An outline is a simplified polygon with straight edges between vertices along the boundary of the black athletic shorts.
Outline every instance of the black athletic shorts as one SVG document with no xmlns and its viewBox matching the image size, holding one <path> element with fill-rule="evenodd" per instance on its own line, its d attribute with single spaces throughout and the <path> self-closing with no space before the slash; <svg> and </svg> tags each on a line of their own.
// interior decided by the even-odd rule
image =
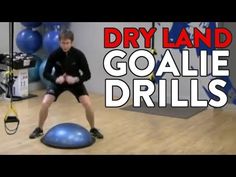
<svg viewBox="0 0 236 177">
<path fill-rule="evenodd" d="M 79 103 L 79 97 L 83 95 L 88 95 L 88 93 L 84 85 L 84 84 L 67 85 L 51 84 L 50 84 L 47 89 L 46 95 L 47 94 L 49 94 L 55 96 L 55 100 L 56 102 L 60 94 L 64 92 L 65 91 L 70 91 L 76 98 Z"/>
</svg>

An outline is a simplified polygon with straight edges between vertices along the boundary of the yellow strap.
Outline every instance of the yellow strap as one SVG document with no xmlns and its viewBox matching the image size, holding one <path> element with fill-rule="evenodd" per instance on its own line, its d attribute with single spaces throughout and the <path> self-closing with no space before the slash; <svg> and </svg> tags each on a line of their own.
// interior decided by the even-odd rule
<svg viewBox="0 0 236 177">
<path fill-rule="evenodd" d="M 12 72 L 14 71 L 7 70 L 9 71 L 7 71 L 4 73 L 5 77 L 8 76 L 15 74 Z"/>
<path fill-rule="evenodd" d="M 150 51 L 153 55 L 157 54 L 156 49 L 151 49 Z"/>
<path fill-rule="evenodd" d="M 155 79 L 153 71 L 149 76 L 149 80 L 154 81 Z"/>
<path fill-rule="evenodd" d="M 16 110 L 12 103 L 11 103 L 8 109 L 8 110 L 5 115 L 4 117 L 5 121 L 11 112 L 12 113 L 17 117 L 18 117 L 17 111 Z"/>
</svg>

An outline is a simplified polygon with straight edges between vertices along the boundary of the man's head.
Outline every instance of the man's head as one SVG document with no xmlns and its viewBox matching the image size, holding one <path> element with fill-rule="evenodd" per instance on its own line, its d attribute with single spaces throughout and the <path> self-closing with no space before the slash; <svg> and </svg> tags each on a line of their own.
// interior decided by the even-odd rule
<svg viewBox="0 0 236 177">
<path fill-rule="evenodd" d="M 68 30 L 64 30 L 60 33 L 59 37 L 60 45 L 61 48 L 64 52 L 68 52 L 72 46 L 72 43 L 74 39 L 74 35 L 72 31 Z"/>
</svg>

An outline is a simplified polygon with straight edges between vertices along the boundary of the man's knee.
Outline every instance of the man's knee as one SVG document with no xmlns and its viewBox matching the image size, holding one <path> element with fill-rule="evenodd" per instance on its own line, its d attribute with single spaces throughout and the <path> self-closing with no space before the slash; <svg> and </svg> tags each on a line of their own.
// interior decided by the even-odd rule
<svg viewBox="0 0 236 177">
<path fill-rule="evenodd" d="M 53 102 L 55 98 L 56 97 L 52 96 L 45 95 L 44 100 L 43 98 L 42 105 L 41 103 L 42 108 L 49 108 L 50 106 Z"/>
<path fill-rule="evenodd" d="M 86 97 L 82 97 L 80 100 L 81 104 L 83 105 L 83 107 L 87 109 L 92 108 L 92 104 L 89 97 L 87 95 Z"/>
<path fill-rule="evenodd" d="M 41 106 L 43 109 L 48 109 L 50 107 L 51 103 L 48 101 L 42 101 Z"/>
<path fill-rule="evenodd" d="M 92 107 L 92 106 L 91 102 L 87 101 L 86 101 L 82 103 L 83 107 L 87 109 L 93 108 Z"/>
</svg>

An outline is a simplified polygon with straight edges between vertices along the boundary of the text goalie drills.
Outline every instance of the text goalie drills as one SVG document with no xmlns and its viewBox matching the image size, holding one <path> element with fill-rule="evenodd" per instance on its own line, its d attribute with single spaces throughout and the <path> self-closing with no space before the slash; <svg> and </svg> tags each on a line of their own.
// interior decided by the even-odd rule
<svg viewBox="0 0 236 177">
<path fill-rule="evenodd" d="M 128 59 L 128 64 L 123 61 L 116 62 L 116 69 L 111 66 L 112 60 L 117 57 L 121 59 L 121 60 L 125 58 L 127 54 L 123 51 L 118 49 L 108 52 L 104 58 L 104 70 L 110 75 L 114 77 L 119 77 L 118 79 L 105 79 L 105 107 L 119 107 L 125 105 L 131 96 L 130 90 L 133 90 L 133 107 L 140 107 L 141 97 L 148 107 L 154 107 L 154 104 L 151 98 L 155 90 L 155 86 L 152 81 L 148 80 L 146 77 L 152 73 L 156 62 L 154 56 L 149 51 L 141 49 L 132 53 Z M 224 106 L 227 102 L 227 95 L 223 91 L 217 88 L 226 86 L 226 81 L 219 79 L 214 79 L 207 85 L 210 92 L 219 98 L 218 100 L 211 99 L 209 100 L 198 100 L 198 94 L 199 84 L 198 79 L 191 79 L 190 86 L 190 100 L 179 100 L 179 89 L 181 89 L 179 85 L 178 76 L 188 77 L 207 76 L 207 58 L 208 58 L 206 50 L 201 51 L 199 69 L 190 69 L 189 62 L 189 50 L 182 50 L 181 67 L 181 73 L 176 65 L 172 56 L 170 50 L 166 50 L 165 54 L 164 54 L 159 67 L 154 76 L 161 76 L 165 73 L 170 73 L 174 76 L 171 80 L 171 103 L 172 107 L 206 107 L 209 105 L 218 108 Z M 225 69 L 220 69 L 220 67 L 226 67 L 228 61 L 219 57 L 229 57 L 229 50 L 213 50 L 211 58 L 212 60 L 211 68 L 213 77 L 222 76 L 229 76 L 229 70 Z M 166 92 L 166 86 L 167 84 L 165 79 L 160 79 L 157 84 L 158 88 L 158 107 L 165 107 L 167 103 L 166 102 L 167 93 Z M 132 88 L 129 87 L 120 77 L 121 77 L 127 74 L 127 67 L 136 77 L 141 77 L 144 79 L 133 79 Z M 147 59 L 149 65 L 144 69 L 139 69 L 136 65 L 136 61 L 141 57 Z M 122 93 L 121 97 L 117 99 L 113 99 L 113 90 L 114 86 L 120 88 Z M 143 90 L 144 85 L 147 89 Z"/>
</svg>

